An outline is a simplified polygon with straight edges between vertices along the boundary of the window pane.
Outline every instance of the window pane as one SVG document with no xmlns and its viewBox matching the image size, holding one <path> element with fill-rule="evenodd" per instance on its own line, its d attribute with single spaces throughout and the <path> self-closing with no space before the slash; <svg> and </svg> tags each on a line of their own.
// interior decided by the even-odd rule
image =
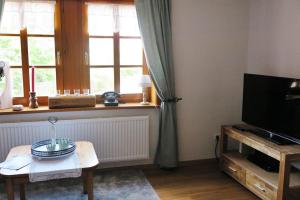
<svg viewBox="0 0 300 200">
<path fill-rule="evenodd" d="M 22 69 L 20 68 L 12 68 L 10 69 L 11 75 L 13 94 L 14 97 L 23 97 L 23 86 Z M 5 85 L 5 78 L 4 76 L 0 82 L 0 95 L 4 89 Z"/>
<path fill-rule="evenodd" d="M 20 38 L 16 36 L 1 36 L 0 39 L 0 59 L 8 63 L 12 66 L 21 66 L 21 51 Z"/>
<path fill-rule="evenodd" d="M 28 39 L 29 57 L 29 61 L 30 65 L 39 66 L 55 66 L 55 47 L 54 38 L 52 37 L 29 37 Z"/>
<path fill-rule="evenodd" d="M 90 61 L 90 65 L 112 65 L 114 64 L 113 47 L 113 39 L 91 38 L 89 40 Z"/>
<path fill-rule="evenodd" d="M 45 2 L 39 1 L 34 2 L 32 1 L 6 1 L 4 5 L 4 9 L 0 32 L 5 33 L 19 33 L 21 28 L 27 27 L 28 33 L 33 34 L 54 34 L 54 11 L 55 1 L 43 1 Z"/>
<path fill-rule="evenodd" d="M 24 5 L 24 17 L 25 25 L 27 28 L 27 32 L 30 34 L 54 34 L 54 10 L 55 2 L 46 1 L 44 2 L 25 2 Z"/>
<path fill-rule="evenodd" d="M 0 77 L 0 94 L 2 93 L 5 87 L 5 77 L 1 77 L 3 78 Z"/>
<path fill-rule="evenodd" d="M 143 62 L 142 45 L 141 39 L 120 39 L 120 64 L 123 65 L 142 65 Z"/>
<path fill-rule="evenodd" d="M 16 97 L 22 97 L 24 96 L 23 91 L 23 82 L 22 69 L 20 68 L 11 68 L 10 71 L 11 69 L 11 73 L 13 92 L 13 96 Z"/>
<path fill-rule="evenodd" d="M 113 34 L 114 25 L 113 14 L 113 7 L 110 5 L 88 4 L 88 29 L 89 35 L 108 36 L 112 36 Z"/>
<path fill-rule="evenodd" d="M 119 8 L 119 20 L 120 26 L 119 24 L 120 34 L 122 36 L 140 36 L 140 33 L 137 18 L 135 6 L 129 5 L 120 5 Z"/>
<path fill-rule="evenodd" d="M 20 33 L 21 25 L 21 14 L 19 8 L 20 3 L 18 2 L 10 2 L 6 1 L 4 5 L 4 9 L 2 18 L 1 23 L 1 27 L 0 32 L 3 33 L 16 33 L 16 34 Z"/>
<path fill-rule="evenodd" d="M 138 85 L 138 82 L 142 74 L 142 67 L 132 67 L 128 68 L 122 67 L 120 70 L 120 89 L 122 94 L 135 93 L 140 93 L 142 92 L 142 88 Z"/>
<path fill-rule="evenodd" d="M 113 68 L 91 68 L 90 71 L 90 79 L 91 91 L 92 93 L 101 94 L 107 91 L 114 91 L 114 72 Z"/>
<path fill-rule="evenodd" d="M 35 84 L 35 89 L 37 93 L 37 96 L 46 96 L 55 95 L 56 93 L 56 70 L 52 68 L 45 69 L 41 69 L 37 68 L 36 70 L 35 68 L 36 73 Z"/>
</svg>

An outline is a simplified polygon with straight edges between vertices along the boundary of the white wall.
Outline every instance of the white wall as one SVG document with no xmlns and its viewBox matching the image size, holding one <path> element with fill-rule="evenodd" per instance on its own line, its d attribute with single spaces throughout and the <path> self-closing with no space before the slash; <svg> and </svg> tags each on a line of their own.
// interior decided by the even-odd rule
<svg viewBox="0 0 300 200">
<path fill-rule="evenodd" d="M 183 101 L 178 104 L 179 147 L 181 160 L 190 160 L 212 158 L 214 149 L 214 135 L 220 132 L 220 126 L 223 124 L 228 124 L 240 122 L 241 114 L 242 79 L 247 63 L 247 50 L 249 11 L 249 0 L 173 0 L 173 36 L 175 65 L 177 96 L 183 97 Z"/>
<path fill-rule="evenodd" d="M 252 73 L 271 75 L 291 77 L 300 78 L 300 4 L 300 0 L 250 0 L 250 13 L 249 40 L 248 61 L 247 72 Z"/>
</svg>

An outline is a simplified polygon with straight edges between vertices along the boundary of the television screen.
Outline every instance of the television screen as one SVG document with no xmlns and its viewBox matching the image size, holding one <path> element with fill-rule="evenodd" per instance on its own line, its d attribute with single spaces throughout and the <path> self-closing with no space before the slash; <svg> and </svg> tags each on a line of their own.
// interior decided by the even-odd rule
<svg viewBox="0 0 300 200">
<path fill-rule="evenodd" d="M 293 140 L 299 143 L 300 141 L 300 79 L 296 79 L 250 74 L 245 74 L 244 77 L 243 105 L 242 120 L 246 123 L 272 132 Z"/>
</svg>

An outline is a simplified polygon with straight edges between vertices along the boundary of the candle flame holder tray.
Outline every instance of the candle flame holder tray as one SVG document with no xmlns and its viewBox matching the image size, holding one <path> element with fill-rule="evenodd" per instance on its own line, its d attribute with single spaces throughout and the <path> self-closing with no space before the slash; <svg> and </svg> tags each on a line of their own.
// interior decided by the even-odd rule
<svg viewBox="0 0 300 200">
<path fill-rule="evenodd" d="M 53 143 L 53 139 L 47 139 L 49 140 L 38 141 L 40 142 L 34 143 L 31 147 L 31 152 L 32 156 L 37 158 L 39 159 L 43 159 L 60 158 L 65 157 L 72 154 L 75 150 L 76 149 L 76 145 L 72 140 L 68 139 L 57 139 L 55 140 L 55 144 Z"/>
</svg>

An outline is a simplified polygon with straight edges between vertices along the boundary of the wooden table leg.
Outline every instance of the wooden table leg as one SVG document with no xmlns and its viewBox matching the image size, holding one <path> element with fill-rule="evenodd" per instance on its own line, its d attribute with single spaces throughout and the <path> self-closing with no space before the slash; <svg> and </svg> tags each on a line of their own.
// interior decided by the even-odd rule
<svg viewBox="0 0 300 200">
<path fill-rule="evenodd" d="M 26 200 L 25 185 L 25 183 L 23 183 L 19 185 L 20 189 L 20 200 Z"/>
<path fill-rule="evenodd" d="M 88 195 L 88 200 L 93 200 L 93 170 L 87 170 L 86 173 L 86 187 Z"/>
<path fill-rule="evenodd" d="M 84 170 L 82 173 L 83 188 L 83 194 L 88 194 L 87 189 L 87 174 Z"/>
<path fill-rule="evenodd" d="M 14 200 L 14 190 L 13 179 L 11 178 L 6 178 L 6 183 L 7 199 L 10 200 Z"/>
</svg>

